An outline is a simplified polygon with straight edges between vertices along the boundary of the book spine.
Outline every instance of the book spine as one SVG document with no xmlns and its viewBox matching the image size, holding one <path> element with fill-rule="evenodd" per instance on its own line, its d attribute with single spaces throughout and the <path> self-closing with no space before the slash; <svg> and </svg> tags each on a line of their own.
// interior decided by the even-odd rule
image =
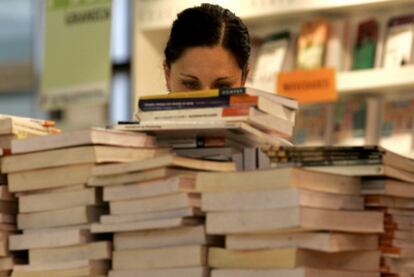
<svg viewBox="0 0 414 277">
<path fill-rule="evenodd" d="M 146 121 L 155 121 L 160 120 L 169 121 L 173 120 L 180 121 L 203 120 L 226 120 L 239 119 L 243 118 L 249 114 L 250 107 L 243 107 L 245 106 L 235 107 L 230 106 L 228 107 L 208 108 L 192 109 L 188 109 L 184 112 L 180 110 L 152 111 L 138 112 L 136 116 L 141 122 Z"/>
<path fill-rule="evenodd" d="M 230 95 L 217 97 L 193 98 L 183 98 L 161 99 L 143 99 L 138 102 L 138 107 L 140 111 L 151 111 L 174 110 L 184 109 L 205 108 L 224 107 L 233 106 L 238 107 L 245 106 L 249 106 L 256 105 L 259 99 L 255 96 L 234 94 Z"/>
<path fill-rule="evenodd" d="M 184 92 L 173 92 L 166 94 L 143 96 L 140 98 L 143 100 L 150 100 L 171 99 L 194 98 L 210 98 L 227 96 L 236 95 L 241 95 L 246 94 L 246 87 L 237 87 L 235 88 L 226 88 L 207 90 L 194 91 Z"/>
<path fill-rule="evenodd" d="M 147 111 L 168 110 L 185 109 L 196 108 L 219 107 L 229 106 L 229 97 L 213 97 L 211 98 L 194 98 L 188 99 L 190 98 L 174 99 L 146 99 L 138 101 L 138 106 L 141 111 Z"/>
</svg>

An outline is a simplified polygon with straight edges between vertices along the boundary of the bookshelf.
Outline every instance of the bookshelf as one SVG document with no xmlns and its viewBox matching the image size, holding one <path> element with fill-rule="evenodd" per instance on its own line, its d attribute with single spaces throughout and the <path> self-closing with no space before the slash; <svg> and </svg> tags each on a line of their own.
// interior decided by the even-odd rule
<svg viewBox="0 0 414 277">
<path fill-rule="evenodd" d="M 257 0 L 241 0 L 229 1 L 211 0 L 210 3 L 217 3 L 236 12 L 242 18 L 249 28 L 251 34 L 259 36 L 284 29 L 286 26 L 292 30 L 298 30 L 300 24 L 309 19 L 317 17 L 325 17 L 329 19 L 344 17 L 349 18 L 355 22 L 371 16 L 378 18 L 383 29 L 389 17 L 403 14 L 414 13 L 414 2 L 410 0 Z M 136 110 L 136 103 L 140 95 L 145 95 L 166 92 L 162 68 L 163 54 L 164 47 L 169 34 L 169 29 L 178 12 L 188 7 L 198 5 L 204 1 L 196 0 L 134 0 L 134 30 L 132 63 L 133 87 L 133 94 L 132 110 Z M 383 96 L 403 92 L 414 92 L 414 64 L 403 68 L 387 69 L 377 68 L 368 70 L 337 72 L 337 88 L 341 97 L 356 97 L 369 95 L 371 97 L 367 114 L 367 118 L 375 118 L 374 127 L 367 126 L 365 138 L 365 143 L 379 142 L 378 136 L 380 126 L 379 115 L 373 113 L 381 108 Z M 404 145 L 408 140 L 404 136 Z M 364 140 L 358 140 L 359 144 Z M 351 145 L 355 141 L 351 140 Z"/>
<path fill-rule="evenodd" d="M 168 37 L 170 26 L 177 13 L 185 8 L 203 3 L 199 0 L 175 1 L 167 0 L 134 0 L 134 19 L 133 58 L 133 89 L 136 100 L 139 95 L 164 92 L 165 88 L 162 70 L 163 48 Z M 384 11 L 414 11 L 414 3 L 409 0 L 301 0 L 224 1 L 214 0 L 210 3 L 217 3 L 233 10 L 242 18 L 253 32 L 261 32 L 275 22 L 283 22 L 289 24 L 291 20 L 300 15 L 302 20 L 312 16 L 324 16 L 343 15 L 367 13 L 384 13 Z M 389 89 L 409 88 L 414 87 L 414 81 L 411 77 L 414 70 L 414 66 L 401 69 L 389 70 L 380 69 L 357 72 L 338 73 L 338 88 L 341 93 L 348 93 L 374 91 L 383 91 Z"/>
<path fill-rule="evenodd" d="M 363 93 L 394 92 L 414 88 L 414 66 L 412 65 L 401 68 L 389 69 L 382 69 L 364 70 L 339 73 L 337 75 L 337 83 L 338 91 L 342 94 Z"/>
</svg>

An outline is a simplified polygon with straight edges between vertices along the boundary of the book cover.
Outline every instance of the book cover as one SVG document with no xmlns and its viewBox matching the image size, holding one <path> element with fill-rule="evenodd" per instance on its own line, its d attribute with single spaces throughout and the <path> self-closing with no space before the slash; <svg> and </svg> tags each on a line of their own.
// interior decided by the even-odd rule
<svg viewBox="0 0 414 277">
<path fill-rule="evenodd" d="M 297 60 L 296 65 L 297 69 L 315 69 L 323 67 L 324 63 L 326 49 L 329 30 L 329 25 L 327 21 L 323 19 L 319 19 L 313 21 L 307 22 L 302 25 L 300 33 L 297 44 L 298 44 Z"/>
<path fill-rule="evenodd" d="M 405 15 L 398 17 L 392 18 L 388 23 L 387 35 L 386 38 L 384 54 L 384 60 L 383 67 L 399 67 L 404 66 L 412 62 L 413 43 L 414 35 L 414 15 Z"/>
<path fill-rule="evenodd" d="M 262 45 L 259 50 L 257 60 L 253 74 L 253 86 L 267 91 L 271 92 L 275 91 L 276 79 L 276 74 L 282 70 L 284 65 L 290 42 L 290 33 L 286 31 L 274 34 L 267 37 Z"/>
<path fill-rule="evenodd" d="M 353 63 L 353 70 L 373 68 L 375 64 L 376 50 L 377 43 L 378 39 L 378 23 L 376 19 L 372 19 L 365 21 L 361 22 L 358 26 L 356 43 L 354 48 Z"/>
</svg>

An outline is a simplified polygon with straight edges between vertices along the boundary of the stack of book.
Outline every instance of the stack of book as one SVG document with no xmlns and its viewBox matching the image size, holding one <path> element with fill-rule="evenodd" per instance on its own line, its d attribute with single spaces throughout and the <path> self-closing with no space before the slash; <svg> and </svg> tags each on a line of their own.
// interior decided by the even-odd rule
<svg viewBox="0 0 414 277">
<path fill-rule="evenodd" d="M 0 114 L 0 148 L 4 149 L 5 154 L 10 152 L 11 144 L 12 139 L 23 139 L 28 137 L 41 136 L 51 134 L 59 133 L 61 131 L 55 127 L 55 122 L 53 121 L 13 116 L 8 115 Z"/>
<path fill-rule="evenodd" d="M 105 275 L 109 267 L 108 261 L 111 257 L 111 242 L 107 239 L 99 240 L 90 233 L 90 224 L 98 220 L 100 215 L 106 212 L 107 208 L 102 200 L 101 191 L 96 188 L 89 188 L 86 184 L 91 175 L 92 167 L 97 163 L 116 163 L 152 157 L 165 150 L 154 148 L 154 139 L 144 134 L 139 134 L 104 130 L 100 129 L 93 129 L 36 137 L 21 140 L 13 140 L 11 146 L 12 155 L 4 157 L 2 161 L 2 171 L 7 174 L 9 190 L 18 197 L 19 211 L 17 218 L 17 227 L 23 233 L 10 236 L 9 245 L 10 249 L 24 254 L 28 250 L 28 264 L 13 267 L 13 276 L 88 276 Z"/>
<path fill-rule="evenodd" d="M 261 149 L 269 158 L 271 167 L 292 166 L 310 167 L 327 166 L 350 166 L 377 165 L 382 163 L 382 157 L 384 150 L 382 150 L 376 146 L 321 146 L 317 147 L 309 146 L 283 147 L 273 146 L 265 146 Z"/>
<path fill-rule="evenodd" d="M 222 245 L 223 240 L 219 237 L 206 235 L 204 225 L 204 217 L 200 210 L 200 195 L 194 188 L 196 176 L 201 171 L 232 171 L 236 169 L 233 162 L 220 162 L 200 160 L 176 156 L 170 154 L 143 161 L 132 162 L 116 165 L 104 165 L 96 166 L 93 171 L 94 176 L 90 180 L 89 185 L 103 187 L 104 201 L 109 202 L 110 214 L 101 216 L 100 223 L 92 225 L 92 233 L 114 233 L 113 269 L 108 276 L 114 277 L 127 276 L 180 276 L 187 277 L 208 276 L 207 245 Z"/>
<path fill-rule="evenodd" d="M 206 226 L 207 234 L 216 235 L 225 235 L 225 248 L 214 247 L 209 249 L 209 265 L 213 268 L 212 277 L 236 276 L 347 276 L 351 277 L 364 276 L 379 276 L 380 266 L 380 252 L 378 248 L 378 234 L 383 231 L 383 213 L 376 211 L 364 211 L 364 200 L 360 193 L 360 178 L 356 177 L 316 172 L 298 168 L 283 168 L 257 171 L 224 173 L 199 173 L 196 180 L 196 189 L 202 192 L 202 210 L 206 212 Z"/>
<path fill-rule="evenodd" d="M 7 179 L 6 175 L 2 173 L 1 166 L 0 167 L 0 276 L 8 276 L 10 273 L 14 265 L 20 261 L 10 253 L 8 245 L 8 240 L 10 235 L 16 232 L 16 215 L 18 210 L 16 198 L 9 192 L 7 184 Z M 0 166 L 3 153 L 2 148 L 0 148 Z"/>
<path fill-rule="evenodd" d="M 315 147 L 281 148 L 268 147 L 264 150 L 269 156 L 273 166 L 281 167 L 292 164 L 304 166 L 314 171 L 329 173 L 333 173 L 362 178 L 361 192 L 365 197 L 365 203 L 366 209 L 384 212 L 384 223 L 385 231 L 380 237 L 380 248 L 382 252 L 382 270 L 384 274 L 393 274 L 399 276 L 409 276 L 414 272 L 414 268 L 411 264 L 414 260 L 414 238 L 411 234 L 414 229 L 411 224 L 414 220 L 414 159 L 400 155 L 383 148 L 375 146 L 366 146 L 362 147 Z"/>
<path fill-rule="evenodd" d="M 6 156 L 11 155 L 11 144 L 13 139 L 24 139 L 29 137 L 42 136 L 50 134 L 59 133 L 53 121 L 36 119 L 0 114 L 0 219 L 0 276 L 8 276 L 15 264 L 25 263 L 25 257 L 14 255 L 9 251 L 9 243 L 8 245 L 9 236 L 16 233 L 16 216 L 18 211 L 17 200 L 9 191 L 7 183 L 7 177 L 1 165 Z"/>
<path fill-rule="evenodd" d="M 381 235 L 380 244 L 382 252 L 383 262 L 382 268 L 384 273 L 393 274 L 396 276 L 412 276 L 414 273 L 414 206 L 414 160 L 388 152 L 384 156 L 383 166 L 384 170 L 382 176 L 371 176 L 363 178 L 362 187 L 362 192 L 366 197 L 366 204 L 367 208 L 384 211 L 385 215 L 384 221 L 385 233 Z"/>
<path fill-rule="evenodd" d="M 160 145 L 169 146 L 177 150 L 177 154 L 195 158 L 199 158 L 219 160 L 238 160 L 237 155 L 243 152 L 244 147 L 257 147 L 264 144 L 281 145 L 292 145 L 289 141 L 292 135 L 298 105 L 295 100 L 251 88 L 243 87 L 239 88 L 227 88 L 212 90 L 185 92 L 175 92 L 167 94 L 141 97 L 138 104 L 138 111 L 135 116 L 140 123 L 134 124 L 122 124 L 115 126 L 115 129 L 141 131 L 147 131 L 156 135 Z"/>
</svg>

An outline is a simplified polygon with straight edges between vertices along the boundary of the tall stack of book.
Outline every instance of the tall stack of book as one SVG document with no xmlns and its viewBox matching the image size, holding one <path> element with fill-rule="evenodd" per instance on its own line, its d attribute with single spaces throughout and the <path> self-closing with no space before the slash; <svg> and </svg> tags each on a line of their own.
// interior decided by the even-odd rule
<svg viewBox="0 0 414 277">
<path fill-rule="evenodd" d="M 382 252 L 382 267 L 384 276 L 412 276 L 414 273 L 414 182 L 414 160 L 400 156 L 390 152 L 385 152 L 382 165 L 383 171 L 382 176 L 375 176 L 365 177 L 362 184 L 362 192 L 366 197 L 366 208 L 384 211 L 385 215 L 384 221 L 385 233 L 381 235 L 380 244 Z"/>
<path fill-rule="evenodd" d="M 206 235 L 204 225 L 204 217 L 200 210 L 200 194 L 194 189 L 196 176 L 201 171 L 235 171 L 235 165 L 231 162 L 220 162 L 200 160 L 176 156 L 171 154 L 144 161 L 139 161 L 116 165 L 104 165 L 96 166 L 93 171 L 94 177 L 90 179 L 89 185 L 103 187 L 104 200 L 109 202 L 110 214 L 101 216 L 100 223 L 92 225 L 92 233 L 114 233 L 113 269 L 108 276 L 114 277 L 139 276 L 161 276 L 204 277 L 208 276 L 207 250 L 208 245 L 222 245 L 223 239 L 219 237 Z"/>
<path fill-rule="evenodd" d="M 284 168 L 247 172 L 217 173 L 199 173 L 196 180 L 196 189 L 202 192 L 202 210 L 206 212 L 206 226 L 207 234 L 216 235 L 225 235 L 225 248 L 209 248 L 209 265 L 213 268 L 212 277 L 265 276 L 347 276 L 351 277 L 364 276 L 379 276 L 380 266 L 380 252 L 378 248 L 378 234 L 383 231 L 383 213 L 375 211 L 364 211 L 364 201 L 360 193 L 360 179 L 355 177 L 315 172 L 297 168 Z"/>
<path fill-rule="evenodd" d="M 249 147 L 257 147 L 263 144 L 282 145 L 292 145 L 289 141 L 292 136 L 296 112 L 298 108 L 297 102 L 291 99 L 251 88 L 242 87 L 240 88 L 227 88 L 212 90 L 185 92 L 175 92 L 167 94 L 141 97 L 138 104 L 138 111 L 135 116 L 140 123 L 134 124 L 122 124 L 115 126 L 116 129 L 142 131 L 148 131 L 156 135 L 160 145 L 169 146 L 175 149 L 179 155 L 195 158 L 201 158 L 215 160 L 239 160 L 244 148 Z"/>
<path fill-rule="evenodd" d="M 16 215 L 18 210 L 16 198 L 9 192 L 7 184 L 7 179 L 6 175 L 2 173 L 1 166 L 0 167 L 0 276 L 8 276 L 10 273 L 15 263 L 21 262 L 9 252 L 8 241 L 10 235 L 16 232 Z M 3 157 L 3 151 L 0 147 L 0 166 L 1 164 L 1 160 Z"/>
<path fill-rule="evenodd" d="M 364 147 L 326 147 L 276 148 L 269 147 L 264 151 L 269 155 L 273 166 L 298 165 L 305 166 L 309 169 L 320 172 L 327 172 L 362 178 L 361 192 L 365 197 L 365 205 L 367 210 L 377 210 L 384 213 L 384 225 L 385 231 L 380 237 L 380 247 L 382 254 L 382 267 L 383 276 L 411 276 L 414 272 L 412 264 L 414 260 L 414 238 L 411 234 L 414 230 L 413 226 L 414 218 L 414 160 L 397 154 L 383 148 L 375 146 L 366 146 Z"/>
<path fill-rule="evenodd" d="M 16 217 L 18 210 L 17 199 L 9 191 L 7 183 L 7 176 L 4 172 L 2 164 L 6 156 L 10 155 L 11 151 L 11 144 L 13 139 L 24 139 L 29 137 L 42 136 L 50 134 L 59 133 L 53 121 L 36 119 L 0 114 L 0 234 L 0 276 L 8 276 L 15 264 L 25 263 L 25 257 L 23 256 L 12 254 L 9 250 L 9 245 L 8 241 L 11 234 L 15 234 L 17 229 L 16 224 Z"/>
<path fill-rule="evenodd" d="M 109 267 L 108 261 L 111 257 L 111 242 L 107 239 L 99 240 L 90 233 L 90 224 L 98 220 L 100 215 L 106 212 L 107 208 L 102 200 L 101 191 L 96 188 L 89 188 L 86 184 L 91 175 L 92 167 L 98 163 L 116 163 L 152 157 L 167 150 L 158 149 L 154 148 L 154 139 L 144 134 L 139 134 L 98 129 L 92 129 L 11 141 L 11 147 L 12 155 L 5 157 L 2 162 L 2 171 L 7 174 L 9 190 L 17 195 L 19 206 L 19 212 L 17 218 L 17 227 L 23 233 L 10 236 L 9 249 L 25 254 L 28 249 L 28 265 L 14 265 L 13 276 L 92 276 L 105 275 Z"/>
</svg>

